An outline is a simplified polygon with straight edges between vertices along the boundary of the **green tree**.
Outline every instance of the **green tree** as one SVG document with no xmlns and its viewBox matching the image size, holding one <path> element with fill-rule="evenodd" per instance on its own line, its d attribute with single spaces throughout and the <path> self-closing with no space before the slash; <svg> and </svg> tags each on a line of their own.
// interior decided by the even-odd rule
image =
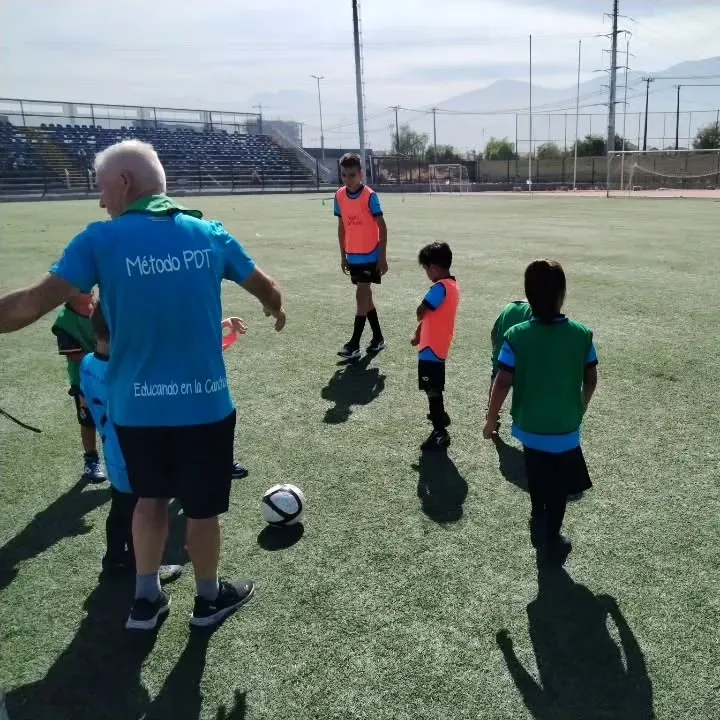
<svg viewBox="0 0 720 720">
<path fill-rule="evenodd" d="M 536 157 L 539 159 L 557 159 L 561 158 L 563 153 L 560 148 L 556 143 L 549 142 L 541 145 L 536 149 Z"/>
<path fill-rule="evenodd" d="M 427 147 L 425 154 L 427 161 L 433 163 L 457 163 L 461 162 L 463 158 L 452 145 L 437 145 L 437 153 L 434 146 Z"/>
<path fill-rule="evenodd" d="M 580 157 L 597 157 L 605 154 L 606 142 L 604 136 L 588 134 L 581 140 L 577 140 L 577 155 Z"/>
<path fill-rule="evenodd" d="M 399 127 L 398 131 L 399 141 L 398 146 L 398 138 L 394 132 L 392 134 L 392 150 L 393 154 L 397 154 L 418 157 L 424 155 L 428 142 L 428 134 L 415 132 L 409 125 L 405 124 Z"/>
<path fill-rule="evenodd" d="M 716 122 L 699 129 L 699 130 L 693 143 L 693 147 L 698 150 L 703 149 L 720 149 L 720 123 Z"/>
<path fill-rule="evenodd" d="M 509 142 L 507 138 L 499 139 L 491 136 L 485 147 L 484 158 L 488 160 L 504 160 L 513 159 L 516 157 L 514 144 Z"/>
</svg>

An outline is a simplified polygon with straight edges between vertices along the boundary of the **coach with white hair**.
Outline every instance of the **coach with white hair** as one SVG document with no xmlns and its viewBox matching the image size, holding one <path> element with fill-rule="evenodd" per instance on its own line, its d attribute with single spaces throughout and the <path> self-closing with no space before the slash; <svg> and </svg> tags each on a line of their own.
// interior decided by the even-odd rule
<svg viewBox="0 0 720 720">
<path fill-rule="evenodd" d="M 191 625 L 214 626 L 252 597 L 254 586 L 251 580 L 228 582 L 218 578 L 220 539 L 218 516 L 228 510 L 233 458 L 235 415 L 221 349 L 221 280 L 230 279 L 255 296 L 275 319 L 276 331 L 286 324 L 281 293 L 273 280 L 254 264 L 241 245 L 217 222 L 204 221 L 200 212 L 188 210 L 166 196 L 165 171 L 152 145 L 129 139 L 114 145 L 96 155 L 95 170 L 103 206 L 112 219 L 91 224 L 69 243 L 60 259 L 38 283 L 0 298 L 0 332 L 11 332 L 29 325 L 75 295 L 99 285 L 103 310 L 111 332 L 111 354 L 107 379 L 109 419 L 115 423 L 133 491 L 140 497 L 133 520 L 133 538 L 137 572 L 135 598 L 126 627 L 151 630 L 170 608 L 170 597 L 161 589 L 158 574 L 168 529 L 167 498 L 178 497 L 187 518 L 187 548 L 194 567 L 197 589 Z"/>
</svg>

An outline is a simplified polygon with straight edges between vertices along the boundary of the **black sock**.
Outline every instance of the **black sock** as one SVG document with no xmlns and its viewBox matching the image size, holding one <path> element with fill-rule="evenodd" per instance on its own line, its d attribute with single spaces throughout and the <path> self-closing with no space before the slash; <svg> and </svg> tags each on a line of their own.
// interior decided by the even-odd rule
<svg viewBox="0 0 720 720">
<path fill-rule="evenodd" d="M 428 395 L 430 418 L 435 431 L 445 431 L 445 418 L 444 399 L 442 393 L 438 395 Z"/>
<path fill-rule="evenodd" d="M 561 529 L 566 509 L 567 501 L 567 497 L 564 493 L 553 490 L 546 498 L 546 521 L 547 535 L 549 540 L 555 540 L 560 534 Z"/>
<path fill-rule="evenodd" d="M 97 451 L 86 451 L 88 452 L 84 452 L 84 458 L 85 460 L 94 461 L 99 461 L 99 456 Z"/>
<path fill-rule="evenodd" d="M 366 321 L 366 316 L 360 315 L 355 315 L 353 334 L 349 344 L 353 346 L 359 346 L 360 341 L 364 328 Z"/>
<path fill-rule="evenodd" d="M 373 333 L 373 339 L 382 339 L 383 336 L 378 317 L 377 311 L 374 307 L 367 315 L 367 319 L 369 323 Z"/>
</svg>

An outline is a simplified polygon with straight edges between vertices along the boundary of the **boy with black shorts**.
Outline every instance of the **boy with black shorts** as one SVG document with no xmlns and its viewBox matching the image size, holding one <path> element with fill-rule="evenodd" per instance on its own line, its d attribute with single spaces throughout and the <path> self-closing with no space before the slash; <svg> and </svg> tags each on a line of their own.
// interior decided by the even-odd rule
<svg viewBox="0 0 720 720">
<path fill-rule="evenodd" d="M 447 428 L 452 421 L 444 409 L 445 364 L 452 343 L 459 300 L 459 289 L 455 279 L 450 273 L 452 261 L 452 252 L 448 244 L 436 242 L 423 247 L 418 256 L 418 261 L 433 284 L 418 307 L 416 313 L 419 324 L 410 344 L 418 347 L 418 375 L 419 389 L 427 394 L 429 407 L 428 419 L 432 422 L 433 430 L 421 446 L 422 451 L 443 450 L 449 446 L 450 438 Z"/>
<path fill-rule="evenodd" d="M 378 196 L 370 187 L 364 184 L 360 156 L 347 152 L 339 161 L 341 175 L 344 185 L 336 192 L 334 200 L 334 213 L 338 220 L 338 236 L 342 270 L 356 287 L 356 313 L 352 337 L 337 354 L 341 357 L 350 361 L 360 358 L 360 343 L 366 321 L 371 325 L 372 339 L 367 348 L 368 354 L 376 354 L 386 347 L 374 302 L 371 284 L 381 284 L 381 278 L 388 270 L 386 253 L 387 239 L 387 228 Z"/>
<path fill-rule="evenodd" d="M 95 484 L 104 482 L 106 477 L 101 466 L 97 450 L 95 425 L 80 392 L 80 377 L 79 372 L 80 364 L 86 354 L 94 352 L 95 346 L 95 338 L 90 319 L 94 303 L 92 294 L 78 294 L 65 304 L 58 315 L 51 329 L 57 340 L 58 352 L 66 358 L 68 375 L 70 386 L 68 393 L 74 399 L 77 418 L 80 425 L 82 446 L 84 451 L 84 458 L 82 480 Z"/>
<path fill-rule="evenodd" d="M 110 334 L 99 300 L 94 308 L 90 319 L 96 340 L 96 350 L 83 358 L 79 370 L 81 396 L 99 432 L 103 446 L 111 488 L 111 505 L 106 521 L 106 551 L 102 561 L 103 571 L 113 574 L 135 571 L 135 563 L 132 536 L 132 517 L 138 498 L 131 490 L 124 458 L 120 449 L 115 429 L 107 414 L 107 374 L 110 355 Z M 175 579 L 182 574 L 182 565 L 161 565 L 159 572 L 160 581 L 164 583 Z"/>
<path fill-rule="evenodd" d="M 532 310 L 532 318 L 513 327 L 506 332 L 498 360 L 498 373 L 493 386 L 483 437 L 489 440 L 495 431 L 500 409 L 512 386 L 513 436 L 523 444 L 531 508 L 530 528 L 532 545 L 553 561 L 564 561 L 573 546 L 561 532 L 568 496 L 585 491 L 592 486 L 580 443 L 580 426 L 597 384 L 597 355 L 591 330 L 561 314 L 566 292 L 565 274 L 559 262 L 536 259 L 525 270 L 525 292 Z"/>
</svg>

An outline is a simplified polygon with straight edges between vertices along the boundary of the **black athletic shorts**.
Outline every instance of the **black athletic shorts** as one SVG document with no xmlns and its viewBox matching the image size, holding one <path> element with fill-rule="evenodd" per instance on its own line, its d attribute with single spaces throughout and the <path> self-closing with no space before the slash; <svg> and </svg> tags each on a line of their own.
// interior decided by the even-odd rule
<svg viewBox="0 0 720 720">
<path fill-rule="evenodd" d="M 432 391 L 443 392 L 445 387 L 445 361 L 440 361 L 418 360 L 418 384 L 421 391 L 427 392 Z"/>
<path fill-rule="evenodd" d="M 359 283 L 366 283 L 381 284 L 381 276 L 378 263 L 361 263 L 357 264 L 348 264 L 351 282 L 356 285 Z"/>
<path fill-rule="evenodd" d="M 581 447 L 562 453 L 552 453 L 531 449 L 524 447 L 524 453 L 525 467 L 529 490 L 536 488 L 542 491 L 549 486 L 560 488 L 565 495 L 574 495 L 590 489 L 592 484 L 584 456 Z"/>
<path fill-rule="evenodd" d="M 232 476 L 234 437 L 236 415 L 234 411 L 223 420 L 208 424 L 188 426 L 140 427 L 116 426 L 118 440 L 126 463 L 131 490 L 141 498 L 177 498 L 186 516 L 192 519 L 207 519 L 228 511 Z"/>
<path fill-rule="evenodd" d="M 67 393 L 73 397 L 75 403 L 77 418 L 79 423 L 82 427 L 95 428 L 95 424 L 91 414 L 85 403 L 84 398 L 80 389 L 78 386 L 72 385 Z"/>
</svg>

